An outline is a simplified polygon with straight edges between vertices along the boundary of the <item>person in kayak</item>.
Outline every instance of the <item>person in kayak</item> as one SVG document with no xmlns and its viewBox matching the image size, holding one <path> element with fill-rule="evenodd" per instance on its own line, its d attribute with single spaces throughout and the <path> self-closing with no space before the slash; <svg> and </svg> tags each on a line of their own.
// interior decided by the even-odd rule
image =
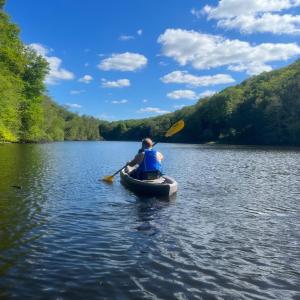
<svg viewBox="0 0 300 300">
<path fill-rule="evenodd" d="M 161 162 L 163 159 L 163 154 L 153 149 L 153 143 L 150 138 L 142 139 L 142 147 L 132 161 L 128 162 L 127 165 L 132 167 L 136 165 L 140 165 L 139 166 L 134 173 L 130 175 L 133 177 L 142 180 L 147 180 L 156 179 L 160 177 L 162 173 L 162 169 Z"/>
</svg>

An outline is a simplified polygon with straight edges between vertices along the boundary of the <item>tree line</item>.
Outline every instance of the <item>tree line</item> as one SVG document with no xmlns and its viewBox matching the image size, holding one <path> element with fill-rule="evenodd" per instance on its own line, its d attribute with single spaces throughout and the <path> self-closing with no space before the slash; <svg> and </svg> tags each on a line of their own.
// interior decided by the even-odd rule
<svg viewBox="0 0 300 300">
<path fill-rule="evenodd" d="M 170 141 L 177 142 L 204 143 L 212 142 L 236 144 L 275 145 L 281 145 L 300 146 L 300 59 L 292 64 L 279 70 L 263 73 L 246 80 L 240 84 L 226 89 L 212 96 L 199 100 L 196 104 L 162 116 L 141 120 L 127 120 L 100 124 L 100 132 L 105 139 L 112 140 L 139 140 L 147 136 L 164 141 L 163 133 L 174 123 L 180 119 L 184 119 L 186 124 L 184 130 L 170 139 Z"/>
<path fill-rule="evenodd" d="M 47 96 L 44 81 L 49 69 L 47 61 L 32 49 L 23 44 L 19 36 L 20 31 L 17 25 L 13 24 L 10 20 L 9 16 L 3 10 L 5 0 L 0 0 L 0 142 L 34 142 L 68 140 L 91 140 L 100 139 L 99 128 L 100 121 L 94 117 L 83 116 L 70 112 L 65 108 L 55 103 Z"/>
</svg>

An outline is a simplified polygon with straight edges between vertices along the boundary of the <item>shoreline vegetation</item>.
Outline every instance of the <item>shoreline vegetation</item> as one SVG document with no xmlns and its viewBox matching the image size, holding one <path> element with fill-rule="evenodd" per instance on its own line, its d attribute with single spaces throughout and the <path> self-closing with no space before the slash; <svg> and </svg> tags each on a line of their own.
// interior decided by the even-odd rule
<svg viewBox="0 0 300 300">
<path fill-rule="evenodd" d="M 47 94 L 46 87 L 44 83 L 49 67 L 45 59 L 23 43 L 19 36 L 20 28 L 11 22 L 9 16 L 3 11 L 5 0 L 0 0 L 0 144 L 12 142 L 19 143 L 34 143 L 58 141 L 79 141 L 98 140 L 121 141 L 138 141 L 147 136 L 166 143 L 163 133 L 173 124 L 180 119 L 184 120 L 186 125 L 184 130 L 177 135 L 169 139 L 168 142 L 204 144 L 215 144 L 300 146 L 300 59 L 284 68 L 254 76 L 235 86 L 227 88 L 213 96 L 200 99 L 195 105 L 187 106 L 172 113 L 150 118 L 109 122 L 88 116 L 81 116 L 54 102 Z"/>
</svg>

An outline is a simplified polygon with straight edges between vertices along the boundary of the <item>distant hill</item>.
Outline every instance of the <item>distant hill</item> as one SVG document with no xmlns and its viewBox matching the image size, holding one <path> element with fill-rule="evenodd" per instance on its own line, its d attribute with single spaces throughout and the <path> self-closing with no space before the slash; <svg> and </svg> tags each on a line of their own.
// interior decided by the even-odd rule
<svg viewBox="0 0 300 300">
<path fill-rule="evenodd" d="M 181 118 L 185 120 L 186 126 L 182 132 L 172 138 L 171 141 L 181 142 L 202 143 L 213 142 L 239 144 L 280 145 L 300 146 L 300 60 L 298 60 L 287 67 L 255 76 L 248 79 L 236 86 L 227 88 L 213 96 L 201 99 L 195 105 L 187 107 L 172 113 L 149 119 L 119 121 L 110 123 L 106 122 L 101 123 L 100 128 L 101 135 L 108 140 L 139 140 L 146 136 L 150 136 L 156 139 L 164 140 L 162 136 L 164 131 L 173 123 Z"/>
</svg>

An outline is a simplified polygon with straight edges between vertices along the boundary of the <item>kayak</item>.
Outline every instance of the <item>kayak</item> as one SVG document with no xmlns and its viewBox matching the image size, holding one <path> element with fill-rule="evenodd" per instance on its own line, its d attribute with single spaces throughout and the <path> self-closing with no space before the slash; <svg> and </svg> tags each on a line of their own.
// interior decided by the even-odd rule
<svg viewBox="0 0 300 300">
<path fill-rule="evenodd" d="M 168 176 L 164 175 L 157 179 L 151 180 L 139 180 L 132 177 L 129 175 L 136 169 L 134 168 L 127 167 L 122 169 L 120 175 L 121 179 L 121 183 L 126 187 L 132 191 L 137 193 L 155 196 L 170 196 L 177 192 L 177 182 L 172 178 Z"/>
</svg>

